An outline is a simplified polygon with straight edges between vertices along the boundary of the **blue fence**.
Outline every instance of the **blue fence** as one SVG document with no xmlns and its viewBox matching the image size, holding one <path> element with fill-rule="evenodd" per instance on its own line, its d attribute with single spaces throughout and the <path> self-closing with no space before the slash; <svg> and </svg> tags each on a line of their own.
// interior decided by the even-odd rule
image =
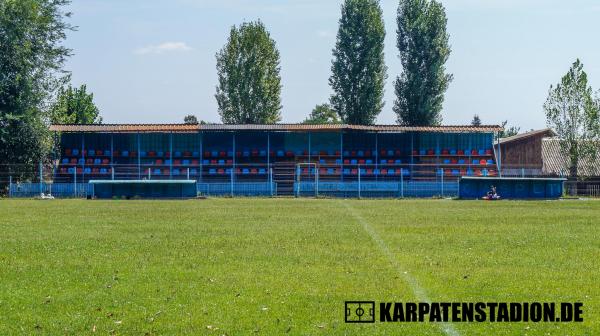
<svg viewBox="0 0 600 336">
<path fill-rule="evenodd" d="M 318 184 L 314 182 L 305 182 L 295 183 L 294 188 L 296 196 L 321 196 L 357 198 L 363 197 L 370 198 L 402 198 L 406 197 L 411 198 L 452 197 L 457 197 L 459 188 L 458 182 L 422 182 L 408 181 L 406 182 L 320 182 Z"/>
<path fill-rule="evenodd" d="M 9 187 L 9 196 L 12 197 L 21 198 L 25 197 L 28 198 L 40 196 L 41 193 L 50 194 L 55 197 L 64 198 L 84 198 L 92 194 L 92 186 L 87 183 L 41 183 L 12 183 Z"/>
<path fill-rule="evenodd" d="M 276 183 L 262 182 L 238 182 L 234 183 L 197 183 L 197 191 L 199 195 L 206 196 L 240 196 L 245 197 L 276 196 L 276 192 L 277 188 Z"/>
</svg>

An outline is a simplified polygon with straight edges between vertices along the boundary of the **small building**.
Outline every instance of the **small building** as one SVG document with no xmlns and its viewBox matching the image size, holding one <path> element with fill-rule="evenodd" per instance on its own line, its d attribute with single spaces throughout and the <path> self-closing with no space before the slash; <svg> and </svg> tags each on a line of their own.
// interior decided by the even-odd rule
<svg viewBox="0 0 600 336">
<path fill-rule="evenodd" d="M 502 167 L 502 175 L 515 176 L 525 175 L 532 176 L 542 175 L 544 164 L 542 154 L 542 143 L 545 138 L 555 137 L 556 133 L 550 128 L 537 130 L 505 138 L 499 139 L 498 144 L 495 145 L 497 154 L 499 158 L 498 160 Z"/>
</svg>

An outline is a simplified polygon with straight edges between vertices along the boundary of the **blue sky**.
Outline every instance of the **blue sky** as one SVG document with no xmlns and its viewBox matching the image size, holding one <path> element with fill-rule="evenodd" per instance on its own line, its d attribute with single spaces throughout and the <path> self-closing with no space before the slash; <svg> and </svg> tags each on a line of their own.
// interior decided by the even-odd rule
<svg viewBox="0 0 600 336">
<path fill-rule="evenodd" d="M 218 122 L 219 118 L 214 97 L 216 81 L 215 53 L 224 45 L 230 26 L 246 21 L 261 19 L 269 29 L 281 53 L 283 88 L 283 122 L 301 122 L 315 105 L 326 102 L 331 93 L 328 83 L 331 59 L 340 12 L 340 0 L 74 0 L 69 9 L 74 13 L 71 22 L 79 27 L 78 31 L 70 33 L 66 45 L 73 49 L 75 54 L 67 64 L 68 70 L 72 71 L 74 84 L 88 84 L 106 123 L 146 122 L 180 123 L 186 114 L 194 114 L 205 121 Z M 597 35 L 600 30 L 600 0 L 443 0 L 447 12 L 453 52 L 447 65 L 455 79 L 447 93 L 443 112 L 444 124 L 466 124 L 477 112 L 485 123 L 493 124 L 506 120 L 525 129 L 545 127 L 545 120 L 542 107 L 550 85 L 556 83 L 578 56 L 583 61 L 593 87 L 600 90 L 600 43 Z M 402 70 L 395 45 L 396 32 L 395 19 L 398 1 L 381 0 L 387 31 L 385 52 L 389 78 L 386 87 L 385 106 L 378 123 L 394 123 L 396 117 L 392 111 L 394 98 L 393 81 Z"/>
</svg>

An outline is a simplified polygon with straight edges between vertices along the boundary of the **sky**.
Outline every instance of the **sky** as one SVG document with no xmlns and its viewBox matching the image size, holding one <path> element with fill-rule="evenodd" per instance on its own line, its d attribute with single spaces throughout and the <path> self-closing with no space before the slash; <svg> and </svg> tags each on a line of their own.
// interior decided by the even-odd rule
<svg viewBox="0 0 600 336">
<path fill-rule="evenodd" d="M 316 105 L 327 102 L 331 94 L 328 82 L 342 0 L 74 0 L 68 9 L 74 14 L 70 22 L 78 27 L 77 31 L 70 32 L 65 43 L 75 53 L 67 64 L 74 85 L 86 84 L 94 96 L 105 123 L 181 123 L 185 115 L 192 114 L 207 122 L 220 122 L 214 95 L 217 79 L 215 54 L 224 46 L 230 28 L 245 21 L 262 20 L 276 42 L 281 55 L 282 97 L 282 123 L 302 122 Z M 455 77 L 447 92 L 442 114 L 444 125 L 468 124 L 477 113 L 485 124 L 498 124 L 505 120 L 523 130 L 545 128 L 543 107 L 550 85 L 557 83 L 577 58 L 581 58 L 593 89 L 600 89 L 600 43 L 597 35 L 600 30 L 600 0 L 441 0 L 446 9 L 452 52 L 446 68 Z M 402 70 L 396 46 L 396 24 L 397 0 L 381 0 L 386 28 L 385 57 L 388 68 L 384 109 L 378 118 L 379 124 L 394 124 L 396 119 L 392 110 L 395 98 L 393 82 Z"/>
</svg>

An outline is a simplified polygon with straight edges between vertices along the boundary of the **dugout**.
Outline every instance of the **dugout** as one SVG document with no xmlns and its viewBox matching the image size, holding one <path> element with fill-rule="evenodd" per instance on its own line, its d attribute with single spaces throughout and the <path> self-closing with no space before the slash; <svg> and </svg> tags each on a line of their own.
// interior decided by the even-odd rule
<svg viewBox="0 0 600 336">
<path fill-rule="evenodd" d="M 92 198 L 107 199 L 117 198 L 124 199 L 145 198 L 158 199 L 172 199 L 193 198 L 197 196 L 196 181 L 194 180 L 108 180 L 92 180 L 88 183 L 92 186 Z"/>
<path fill-rule="evenodd" d="M 462 199 L 480 199 L 490 190 L 491 186 L 495 186 L 498 194 L 504 199 L 557 199 L 562 197 L 565 179 L 559 178 L 510 178 L 488 177 L 461 177 L 459 184 L 459 197 Z"/>
</svg>

